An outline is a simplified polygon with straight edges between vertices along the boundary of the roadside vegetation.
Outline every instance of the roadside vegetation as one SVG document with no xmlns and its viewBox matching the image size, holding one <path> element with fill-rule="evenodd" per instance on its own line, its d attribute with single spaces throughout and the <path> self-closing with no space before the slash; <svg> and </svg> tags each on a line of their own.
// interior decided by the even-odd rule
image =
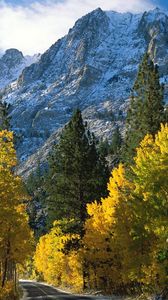
<svg viewBox="0 0 168 300">
<path fill-rule="evenodd" d="M 49 221 L 46 235 L 41 236 L 38 242 L 34 259 L 37 271 L 43 276 L 44 280 L 55 285 L 71 286 L 78 291 L 87 289 L 100 290 L 106 293 L 129 294 L 148 292 L 153 293 L 158 293 L 165 289 L 168 283 L 168 126 L 166 122 L 166 113 L 164 105 L 164 87 L 160 84 L 158 67 L 153 64 L 148 54 L 144 54 L 131 94 L 131 99 L 126 121 L 126 132 L 124 142 L 117 127 L 109 149 L 107 144 L 97 146 L 94 139 L 89 140 L 92 135 L 88 133 L 88 129 L 83 126 L 80 112 L 76 111 L 71 120 L 64 130 L 58 145 L 54 147 L 49 160 L 49 169 L 45 177 L 46 208 L 48 212 Z M 118 155 L 118 162 L 111 172 L 111 176 L 107 180 L 107 174 L 105 157 L 111 150 L 111 155 Z M 85 143 L 88 138 L 88 151 L 84 152 Z M 87 156 L 90 148 L 93 157 Z M 99 157 L 95 148 L 99 149 Z"/>
<path fill-rule="evenodd" d="M 56 286 L 70 287 L 73 291 L 100 290 L 106 294 L 133 295 L 140 295 L 144 292 L 148 295 L 162 293 L 167 296 L 168 276 L 168 132 L 167 113 L 164 102 L 164 87 L 160 84 L 158 67 L 154 65 L 149 56 L 145 54 L 142 61 L 130 96 L 131 100 L 126 120 L 126 128 L 125 139 L 121 136 L 120 128 L 116 128 L 110 144 L 109 141 L 99 142 L 83 120 L 81 111 L 77 108 L 68 124 L 64 127 L 58 144 L 54 146 L 48 158 L 48 164 L 45 170 L 39 166 L 36 172 L 30 176 L 26 184 L 26 189 L 21 179 L 14 172 L 17 162 L 13 141 L 13 134 L 9 131 L 7 115 L 5 111 L 6 107 L 2 105 L 0 140 L 0 220 L 1 224 L 0 239 L 0 272 L 1 278 L 0 299 L 7 300 L 17 299 L 16 276 L 19 266 L 27 262 L 26 272 L 29 277 L 38 278 Z M 34 232 L 36 243 L 36 248 L 33 259 L 27 259 L 32 253 L 33 239 L 29 224 Z M 107 161 L 110 155 L 115 162 L 110 169 Z M 27 215 L 26 210 L 29 214 L 29 220 Z"/>
</svg>

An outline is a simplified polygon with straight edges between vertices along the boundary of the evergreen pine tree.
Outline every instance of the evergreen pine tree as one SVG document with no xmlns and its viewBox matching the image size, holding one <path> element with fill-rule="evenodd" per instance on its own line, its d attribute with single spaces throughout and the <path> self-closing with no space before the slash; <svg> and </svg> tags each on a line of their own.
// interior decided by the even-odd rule
<svg viewBox="0 0 168 300">
<path fill-rule="evenodd" d="M 38 166 L 34 173 L 30 174 L 26 183 L 27 192 L 31 197 L 31 201 L 28 202 L 27 210 L 29 217 L 29 224 L 33 231 L 36 238 L 46 233 L 46 222 L 45 199 L 46 195 L 45 186 L 45 173 L 40 166 L 40 162 Z"/>
<path fill-rule="evenodd" d="M 87 125 L 83 123 L 82 116 L 80 110 L 76 110 L 70 121 L 65 127 L 60 138 L 59 144 L 55 145 L 49 160 L 49 174 L 46 186 L 47 186 L 49 214 L 50 226 L 54 220 L 60 220 L 65 219 L 69 221 L 64 227 L 64 231 L 78 233 L 82 238 L 83 232 L 83 226 L 87 216 L 86 209 L 86 204 L 96 199 L 99 199 L 106 194 L 106 187 L 109 175 L 108 167 L 103 157 L 99 155 L 96 146 L 95 136 L 87 129 Z"/>
<path fill-rule="evenodd" d="M 99 143 L 98 148 L 99 154 L 105 157 L 107 157 L 109 153 L 109 150 L 110 146 L 108 140 L 109 139 L 104 139 L 106 140 L 101 140 Z"/>
<path fill-rule="evenodd" d="M 118 126 L 117 126 L 114 131 L 112 138 L 112 141 L 110 145 L 110 150 L 111 154 L 113 154 L 118 155 L 122 144 L 122 139 L 120 131 Z"/>
<path fill-rule="evenodd" d="M 0 130 L 5 130 L 5 129 L 9 130 L 10 126 L 10 119 L 8 115 L 9 106 L 6 102 L 2 102 L 0 98 Z"/>
<path fill-rule="evenodd" d="M 108 158 L 110 166 L 111 170 L 112 169 L 118 165 L 121 160 L 121 154 L 123 143 L 122 137 L 118 126 L 117 125 L 113 133 L 110 145 L 109 146 L 109 154 Z"/>
<path fill-rule="evenodd" d="M 133 87 L 131 98 L 130 106 L 127 114 L 126 125 L 126 131 L 125 144 L 123 152 L 123 160 L 126 162 L 132 161 L 132 159 L 135 154 L 135 150 L 139 143 L 147 133 L 155 134 L 159 130 L 161 121 L 163 123 L 165 118 L 164 113 L 164 90 L 163 85 L 160 84 L 158 66 L 153 63 L 150 58 L 147 52 L 144 56 L 139 68 L 138 74 Z"/>
<path fill-rule="evenodd" d="M 168 123 L 168 104 L 166 104 L 165 107 L 164 112 L 164 116 L 165 118 L 164 119 L 165 123 Z"/>
</svg>

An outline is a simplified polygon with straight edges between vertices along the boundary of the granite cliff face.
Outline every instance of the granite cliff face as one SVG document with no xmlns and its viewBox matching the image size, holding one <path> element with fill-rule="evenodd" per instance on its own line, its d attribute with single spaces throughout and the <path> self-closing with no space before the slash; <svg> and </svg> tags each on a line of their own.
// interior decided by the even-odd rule
<svg viewBox="0 0 168 300">
<path fill-rule="evenodd" d="M 18 146 L 18 154 L 22 162 L 33 154 L 33 158 L 30 158 L 26 165 L 30 167 L 32 159 L 32 168 L 37 156 L 44 158 L 60 129 L 70 118 L 74 109 L 78 106 L 83 112 L 83 116 L 97 136 L 110 138 L 115 124 L 122 126 L 125 113 L 131 88 L 135 78 L 138 66 L 144 52 L 148 49 L 155 62 L 159 64 L 161 79 L 167 89 L 168 71 L 168 53 L 167 49 L 168 45 L 168 16 L 163 12 L 158 9 L 147 12 L 143 14 L 119 13 L 111 11 L 107 12 L 103 11 L 99 8 L 78 20 L 66 36 L 59 40 L 46 51 L 37 62 L 32 64 L 28 67 L 24 68 L 18 79 L 10 84 L 2 91 L 3 99 L 11 104 L 11 117 L 13 128 L 20 137 L 20 142 Z M 21 54 L 18 53 L 18 59 L 22 59 Z"/>
<path fill-rule="evenodd" d="M 23 56 L 22 52 L 16 49 L 8 49 L 2 56 L 0 59 L 0 87 L 1 89 L 15 80 L 18 79 L 19 75 L 20 75 L 24 68 L 32 64 L 32 63 L 37 61 L 40 56 L 41 55 L 34 55 L 33 57 L 29 56 Z"/>
</svg>

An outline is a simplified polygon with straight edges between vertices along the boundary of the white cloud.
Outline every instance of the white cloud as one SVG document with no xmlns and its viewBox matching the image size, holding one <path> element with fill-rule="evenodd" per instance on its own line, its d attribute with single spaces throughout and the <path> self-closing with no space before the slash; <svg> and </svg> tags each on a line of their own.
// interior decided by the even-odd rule
<svg viewBox="0 0 168 300">
<path fill-rule="evenodd" d="M 100 7 L 105 10 L 114 10 L 122 12 L 128 11 L 139 12 L 153 8 L 152 1 L 148 0 L 61 0 L 46 0 L 45 4 L 39 3 L 35 1 L 34 3 L 28 6 L 11 6 L 3 1 L 0 5 L 0 49 L 4 50 L 12 47 L 20 50 L 27 54 L 31 54 L 39 52 L 43 52 L 50 47 L 51 44 L 67 33 L 69 28 L 73 26 L 74 22 L 81 16 L 98 7 Z"/>
</svg>

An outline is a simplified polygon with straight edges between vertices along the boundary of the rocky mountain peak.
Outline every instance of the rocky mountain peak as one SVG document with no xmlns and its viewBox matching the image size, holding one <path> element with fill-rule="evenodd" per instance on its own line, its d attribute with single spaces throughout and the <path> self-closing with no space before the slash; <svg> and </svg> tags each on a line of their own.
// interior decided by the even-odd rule
<svg viewBox="0 0 168 300">
<path fill-rule="evenodd" d="M 106 13 L 99 8 L 79 19 L 75 24 L 71 30 L 70 28 L 68 35 L 61 39 L 60 39 L 54 44 L 41 56 L 39 63 L 32 65 L 24 70 L 19 80 L 19 85 L 24 86 L 36 80 L 46 80 L 50 82 L 53 82 L 57 80 L 59 75 L 65 75 L 68 79 L 70 74 L 74 73 L 77 68 L 82 68 L 86 64 L 85 60 L 88 55 L 88 51 L 98 46 L 103 36 L 107 36 L 109 32 L 109 19 Z M 67 57 L 69 57 L 68 62 Z M 49 75 L 52 73 L 52 76 Z"/>
<path fill-rule="evenodd" d="M 1 57 L 0 62 L 5 64 L 9 69 L 10 67 L 10 69 L 15 67 L 20 64 L 21 64 L 24 58 L 23 53 L 20 51 L 16 49 L 13 48 L 11 49 L 6 50 L 5 54 Z"/>
<path fill-rule="evenodd" d="M 87 14 L 78 20 L 76 22 L 74 26 L 74 27 L 68 32 L 72 34 L 72 32 L 78 34 L 82 35 L 86 33 L 88 29 L 92 29 L 93 31 L 100 27 L 100 22 L 103 22 L 107 20 L 107 17 L 105 12 L 100 9 L 102 8 L 97 8 L 97 9 Z M 81 39 L 81 36 L 80 37 Z"/>
<path fill-rule="evenodd" d="M 162 11 L 158 8 L 156 8 L 154 9 L 144 13 L 141 20 L 141 26 L 144 26 L 144 30 L 145 30 L 149 31 L 153 26 L 156 30 L 165 31 L 166 27 L 165 26 L 167 25 L 168 21 L 168 17 L 166 13 Z"/>
<path fill-rule="evenodd" d="M 164 20 L 168 17 L 167 16 L 166 12 L 165 12 L 159 8 L 157 7 L 153 9 L 148 11 L 149 12 L 145 12 L 144 14 L 148 20 L 148 22 L 150 22 L 155 21 L 153 22 L 160 20 Z"/>
<path fill-rule="evenodd" d="M 99 8 L 97 8 L 97 9 L 86 15 L 78 20 L 75 24 L 73 28 L 69 31 L 68 38 L 69 42 L 72 43 L 72 41 L 84 39 L 87 44 L 88 47 L 93 46 L 91 45 L 95 44 L 103 30 L 106 34 L 109 22 L 107 15 L 106 14 L 106 13 Z"/>
<path fill-rule="evenodd" d="M 38 55 L 34 55 L 33 57 L 29 56 L 24 56 L 22 52 L 17 49 L 13 48 L 6 50 L 5 54 L 3 54 L 0 58 L 0 86 L 1 90 L 3 88 L 10 83 L 15 80 L 17 80 L 23 69 L 27 66 L 38 60 L 41 57 Z"/>
<path fill-rule="evenodd" d="M 167 51 L 168 45 L 168 30 L 167 15 L 158 9 L 141 14 L 121 13 L 111 11 L 106 12 L 98 8 L 77 21 L 74 26 L 65 37 L 61 38 L 44 53 L 39 60 L 24 69 L 15 86 L 9 85 L 4 94 L 4 99 L 11 104 L 11 120 L 13 128 L 20 137 L 20 143 L 18 143 L 18 154 L 21 160 L 25 161 L 30 155 L 34 153 L 44 145 L 43 149 L 49 148 L 52 143 L 48 143 L 48 138 L 58 133 L 60 129 L 70 118 L 74 109 L 78 107 L 82 110 L 84 118 L 88 123 L 91 129 L 100 138 L 106 138 L 110 139 L 115 126 L 123 127 L 123 116 L 125 115 L 131 88 L 135 79 L 139 63 L 145 51 L 148 50 L 151 56 L 159 66 L 162 82 L 168 82 L 168 55 Z"/>
<path fill-rule="evenodd" d="M 168 47 L 168 18 L 167 14 L 158 8 L 154 9 L 144 13 L 139 24 L 139 25 L 138 29 L 141 35 L 145 38 L 146 42 L 148 45 L 149 52 L 151 53 L 151 56 L 156 63 L 160 61 L 160 58 L 162 58 L 162 62 L 160 68 L 163 73 L 165 72 L 165 67 L 163 63 L 163 60 L 167 60 L 166 48 Z"/>
</svg>

